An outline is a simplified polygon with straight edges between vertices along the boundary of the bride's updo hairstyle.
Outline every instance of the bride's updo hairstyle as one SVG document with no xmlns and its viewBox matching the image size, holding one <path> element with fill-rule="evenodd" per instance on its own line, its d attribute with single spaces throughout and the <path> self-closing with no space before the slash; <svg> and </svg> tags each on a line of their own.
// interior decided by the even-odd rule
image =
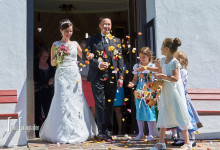
<svg viewBox="0 0 220 150">
<path fill-rule="evenodd" d="M 60 25 L 59 28 L 60 30 L 64 30 L 71 26 L 74 27 L 72 22 L 68 19 L 64 19 L 60 21 Z"/>
<path fill-rule="evenodd" d="M 175 39 L 170 38 L 166 38 L 163 42 L 163 47 L 168 47 L 169 48 L 171 53 L 175 53 L 177 50 L 180 45 L 181 47 L 181 42 L 179 38 L 173 38 Z"/>
</svg>

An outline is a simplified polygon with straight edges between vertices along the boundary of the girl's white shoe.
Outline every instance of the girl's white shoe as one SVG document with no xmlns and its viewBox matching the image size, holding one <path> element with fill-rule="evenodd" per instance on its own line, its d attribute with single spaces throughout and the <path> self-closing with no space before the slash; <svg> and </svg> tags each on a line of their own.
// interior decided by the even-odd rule
<svg viewBox="0 0 220 150">
<path fill-rule="evenodd" d="M 156 143 L 156 145 L 149 150 L 166 150 L 166 144 L 164 143 Z"/>
<path fill-rule="evenodd" d="M 192 145 L 190 144 L 183 144 L 185 145 L 181 146 L 181 150 L 192 150 Z"/>
<path fill-rule="evenodd" d="M 139 140 L 145 137 L 144 136 L 143 134 L 141 135 L 136 136 L 133 140 Z"/>
<path fill-rule="evenodd" d="M 147 138 L 148 143 L 149 142 L 154 140 L 154 137 L 151 135 L 150 134 Z"/>
</svg>

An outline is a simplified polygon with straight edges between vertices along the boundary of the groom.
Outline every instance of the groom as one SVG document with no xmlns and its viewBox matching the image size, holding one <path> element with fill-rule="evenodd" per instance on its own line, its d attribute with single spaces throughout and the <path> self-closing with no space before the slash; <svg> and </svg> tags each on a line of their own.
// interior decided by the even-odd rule
<svg viewBox="0 0 220 150">
<path fill-rule="evenodd" d="M 100 33 L 90 37 L 88 40 L 87 45 L 85 50 L 87 57 L 90 61 L 89 70 L 87 80 L 92 83 L 92 87 L 93 93 L 95 99 L 96 117 L 99 133 L 97 136 L 100 139 L 105 139 L 103 140 L 111 139 L 111 134 L 113 126 L 113 115 L 114 101 L 117 87 L 121 88 L 123 84 L 123 60 L 120 39 L 117 38 L 111 35 L 110 33 L 112 25 L 111 18 L 105 17 L 100 19 L 99 25 Z M 91 58 L 93 55 L 90 54 L 94 54 L 94 58 Z"/>
</svg>

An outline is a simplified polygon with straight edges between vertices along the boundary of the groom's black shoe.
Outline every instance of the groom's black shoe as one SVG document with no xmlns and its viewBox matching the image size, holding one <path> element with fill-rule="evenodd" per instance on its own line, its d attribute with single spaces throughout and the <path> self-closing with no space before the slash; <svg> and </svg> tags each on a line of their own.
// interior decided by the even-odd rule
<svg viewBox="0 0 220 150">
<path fill-rule="evenodd" d="M 112 136 L 111 131 L 106 130 L 106 132 L 105 133 L 108 139 L 112 139 Z"/>
<path fill-rule="evenodd" d="M 104 134 L 100 132 L 95 138 L 98 140 L 107 140 L 108 139 L 107 135 Z"/>
</svg>

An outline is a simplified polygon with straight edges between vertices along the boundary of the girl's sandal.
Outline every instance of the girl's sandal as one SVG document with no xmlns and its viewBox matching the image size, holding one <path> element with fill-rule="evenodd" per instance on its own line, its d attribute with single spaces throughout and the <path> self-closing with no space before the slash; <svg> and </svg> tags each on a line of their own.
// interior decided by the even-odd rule
<svg viewBox="0 0 220 150">
<path fill-rule="evenodd" d="M 185 144 L 179 148 L 181 148 L 181 150 L 192 150 L 192 145 L 190 144 Z"/>
</svg>

